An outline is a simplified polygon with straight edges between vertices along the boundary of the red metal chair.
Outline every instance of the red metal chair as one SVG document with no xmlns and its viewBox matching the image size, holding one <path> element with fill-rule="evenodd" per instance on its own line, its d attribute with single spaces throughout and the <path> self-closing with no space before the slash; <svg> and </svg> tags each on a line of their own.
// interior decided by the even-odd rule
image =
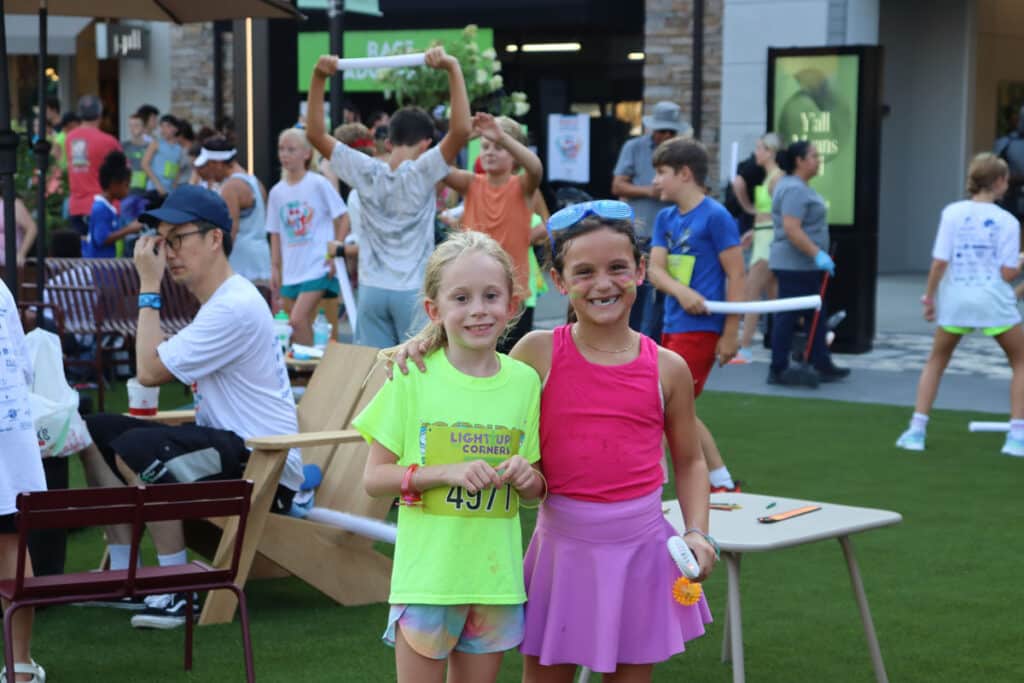
<svg viewBox="0 0 1024 683">
<path fill-rule="evenodd" d="M 18 551 L 16 577 L 0 581 L 0 595 L 10 603 L 4 613 L 4 634 L 10 634 L 13 614 L 22 607 L 73 603 L 99 599 L 110 600 L 131 596 L 224 589 L 232 591 L 238 600 L 247 682 L 255 681 L 247 607 L 244 592 L 235 583 L 249 510 L 252 482 L 247 480 L 223 481 L 129 487 L 45 491 L 18 494 L 17 503 Z M 132 530 L 129 569 L 96 571 L 26 578 L 27 540 L 30 531 L 37 529 L 75 528 L 130 523 Z M 235 516 L 239 518 L 231 564 L 223 568 L 216 568 L 199 561 L 168 567 L 137 567 L 140 540 L 145 524 L 149 522 Z M 192 669 L 193 615 L 192 601 L 188 600 L 185 627 L 185 670 Z M 5 640 L 5 660 L 8 672 L 14 670 L 13 640 L 8 636 Z"/>
</svg>

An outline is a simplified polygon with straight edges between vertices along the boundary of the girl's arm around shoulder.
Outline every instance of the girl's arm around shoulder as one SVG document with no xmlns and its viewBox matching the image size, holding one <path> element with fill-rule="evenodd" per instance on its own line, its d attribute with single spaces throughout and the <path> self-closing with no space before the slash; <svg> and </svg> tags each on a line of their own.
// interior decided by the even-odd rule
<svg viewBox="0 0 1024 683">
<path fill-rule="evenodd" d="M 532 367 L 537 373 L 542 383 L 550 371 L 553 343 L 553 333 L 549 330 L 536 330 L 529 333 L 519 340 L 508 355 L 514 359 L 522 362 Z"/>
</svg>

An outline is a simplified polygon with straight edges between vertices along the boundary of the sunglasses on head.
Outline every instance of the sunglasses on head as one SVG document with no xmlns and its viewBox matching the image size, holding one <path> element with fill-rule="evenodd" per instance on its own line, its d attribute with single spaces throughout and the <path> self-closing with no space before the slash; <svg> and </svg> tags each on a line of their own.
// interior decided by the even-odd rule
<svg viewBox="0 0 1024 683">
<path fill-rule="evenodd" d="M 554 244 L 555 233 L 570 228 L 590 216 L 596 216 L 609 220 L 634 220 L 634 211 L 630 205 L 622 201 L 601 199 L 568 206 L 551 215 L 547 223 L 547 230 L 553 246 Z"/>
</svg>

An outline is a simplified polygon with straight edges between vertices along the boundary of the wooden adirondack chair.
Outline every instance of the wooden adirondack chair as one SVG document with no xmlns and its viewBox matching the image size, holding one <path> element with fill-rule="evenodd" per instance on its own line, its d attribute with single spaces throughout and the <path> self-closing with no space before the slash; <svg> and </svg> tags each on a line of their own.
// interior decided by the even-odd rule
<svg viewBox="0 0 1024 683">
<path fill-rule="evenodd" d="M 356 431 L 347 429 L 353 417 L 370 401 L 385 379 L 383 368 L 377 367 L 377 349 L 331 343 L 308 385 L 298 407 L 299 434 L 248 439 L 247 444 L 253 449 L 243 477 L 254 482 L 253 497 L 237 575 L 237 585 L 242 588 L 250 575 L 276 576 L 295 575 L 344 606 L 386 601 L 390 587 L 391 559 L 373 549 L 373 540 L 328 525 L 268 513 L 289 448 L 302 447 L 304 463 L 318 463 L 325 474 L 316 494 L 316 506 L 380 520 L 385 518 L 393 501 L 387 498 L 370 498 L 362 487 L 362 473 L 370 448 Z M 200 618 L 200 624 L 231 622 L 237 603 L 232 594 L 222 591 L 208 596 Z M 214 567 L 228 562 L 238 522 L 209 520 L 222 530 L 213 558 Z M 191 527 L 188 531 L 189 545 L 202 550 L 204 535 Z M 210 536 L 206 533 L 205 548 L 210 549 Z"/>
</svg>

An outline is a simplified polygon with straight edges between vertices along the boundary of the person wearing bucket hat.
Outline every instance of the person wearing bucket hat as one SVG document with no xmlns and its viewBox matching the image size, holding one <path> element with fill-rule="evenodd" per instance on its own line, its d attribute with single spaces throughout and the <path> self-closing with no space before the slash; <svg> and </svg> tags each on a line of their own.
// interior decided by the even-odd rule
<svg viewBox="0 0 1024 683">
<path fill-rule="evenodd" d="M 655 171 L 652 162 L 653 151 L 661 143 L 675 136 L 692 136 L 692 128 L 683 118 L 679 105 L 665 100 L 655 104 L 642 119 L 646 134 L 627 141 L 623 146 L 613 172 L 612 193 L 630 204 L 635 214 L 635 228 L 643 253 L 649 253 L 652 231 L 657 213 L 671 204 L 661 201 L 660 194 L 653 186 Z M 638 289 L 636 298 L 630 317 L 630 327 L 660 342 L 662 313 L 664 296 L 646 280 Z"/>
<path fill-rule="evenodd" d="M 196 405 L 195 425 L 168 426 L 124 415 L 98 414 L 85 420 L 94 443 L 80 454 L 90 486 L 156 484 L 240 478 L 249 455 L 244 439 L 266 434 L 284 434 L 297 432 L 295 405 L 269 306 L 253 284 L 234 271 L 230 263 L 232 218 L 226 203 L 217 193 L 189 184 L 172 191 L 160 208 L 143 213 L 139 220 L 151 228 L 135 245 L 134 260 L 140 278 L 136 343 L 136 379 L 141 386 L 157 386 L 175 381 L 192 387 Z M 106 605 L 142 611 L 131 618 L 134 628 L 173 628 L 184 624 L 188 600 L 196 601 L 196 595 L 178 593 L 147 597 L 144 601 L 120 600 Z M 198 299 L 200 306 L 192 322 L 166 341 L 161 330 L 161 282 L 166 272 Z M 161 566 L 184 564 L 187 560 L 181 523 L 165 523 L 149 528 Z M 300 452 L 292 450 L 288 455 L 271 509 L 286 515 L 304 479 Z M 131 540 L 129 527 L 111 527 L 106 530 L 112 569 L 127 569 Z"/>
</svg>

